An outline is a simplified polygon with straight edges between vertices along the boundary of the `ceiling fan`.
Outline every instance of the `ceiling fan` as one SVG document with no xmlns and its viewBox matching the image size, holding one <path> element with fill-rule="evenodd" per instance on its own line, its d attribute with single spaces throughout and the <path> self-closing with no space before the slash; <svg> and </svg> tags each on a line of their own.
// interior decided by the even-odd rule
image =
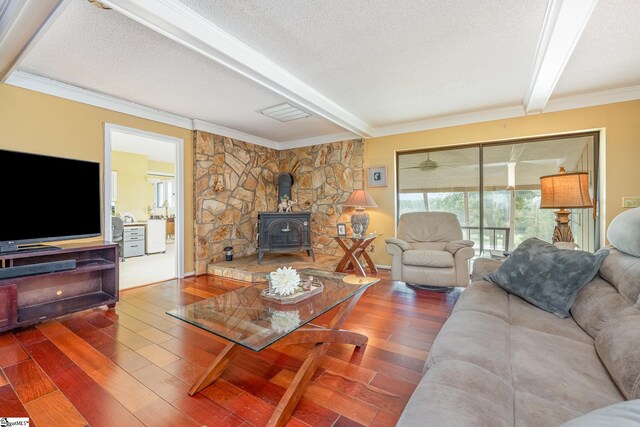
<svg viewBox="0 0 640 427">
<path fill-rule="evenodd" d="M 427 152 L 427 159 L 417 164 L 419 165 L 402 168 L 400 168 L 404 170 L 409 169 L 418 169 L 422 171 L 425 171 L 437 169 L 439 167 L 455 167 L 453 166 L 449 166 L 455 164 L 459 164 L 459 162 L 437 162 L 430 159 L 430 153 Z"/>
</svg>

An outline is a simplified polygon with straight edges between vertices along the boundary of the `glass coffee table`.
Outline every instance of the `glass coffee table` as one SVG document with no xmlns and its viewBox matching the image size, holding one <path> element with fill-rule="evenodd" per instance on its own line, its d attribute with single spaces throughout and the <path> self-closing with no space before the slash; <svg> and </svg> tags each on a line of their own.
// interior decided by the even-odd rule
<svg viewBox="0 0 640 427">
<path fill-rule="evenodd" d="M 361 277 L 312 269 L 298 271 L 302 279 L 312 276 L 321 281 L 324 287 L 322 292 L 296 304 L 286 305 L 272 302 L 262 297 L 262 291 L 269 286 L 265 283 L 242 288 L 211 298 L 169 311 L 168 314 L 230 341 L 190 389 L 189 394 L 193 395 L 205 388 L 219 378 L 235 352 L 242 346 L 257 352 L 264 349 L 296 344 L 311 343 L 315 344 L 282 397 L 267 426 L 280 426 L 286 424 L 331 343 L 352 344 L 358 347 L 364 346 L 368 339 L 365 335 L 340 329 L 345 320 L 366 289 L 380 280 L 372 277 Z M 327 327 L 316 326 L 310 322 L 336 306 L 341 306 Z"/>
</svg>

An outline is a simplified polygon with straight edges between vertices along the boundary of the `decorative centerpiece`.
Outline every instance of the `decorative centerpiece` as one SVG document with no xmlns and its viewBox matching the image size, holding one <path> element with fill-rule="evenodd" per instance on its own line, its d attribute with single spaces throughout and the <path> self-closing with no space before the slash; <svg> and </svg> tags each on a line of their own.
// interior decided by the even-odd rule
<svg viewBox="0 0 640 427">
<path fill-rule="evenodd" d="M 290 267 L 279 268 L 275 271 L 268 274 L 267 278 L 270 286 L 262 291 L 262 296 L 269 300 L 275 301 L 281 304 L 294 304 L 322 292 L 323 288 L 323 284 L 311 276 L 307 277 L 303 280 L 294 268 Z"/>
</svg>

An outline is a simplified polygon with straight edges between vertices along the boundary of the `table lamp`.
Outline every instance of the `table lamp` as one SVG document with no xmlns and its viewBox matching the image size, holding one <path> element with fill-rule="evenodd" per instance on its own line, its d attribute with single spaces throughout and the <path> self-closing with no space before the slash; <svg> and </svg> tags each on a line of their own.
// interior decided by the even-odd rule
<svg viewBox="0 0 640 427">
<path fill-rule="evenodd" d="M 577 172 L 567 173 L 562 166 L 558 174 L 540 177 L 541 191 L 541 209 L 552 209 L 556 208 L 559 210 L 554 211 L 556 217 L 555 220 L 557 224 L 554 230 L 552 239 L 553 243 L 560 242 L 573 242 L 573 237 L 571 229 L 569 225 L 570 220 L 569 216 L 571 212 L 566 208 L 589 208 L 593 206 L 589 193 L 589 180 L 587 172 Z"/>
<path fill-rule="evenodd" d="M 365 212 L 364 208 L 369 207 L 377 207 L 377 205 L 373 199 L 367 191 L 363 189 L 359 189 L 353 191 L 344 203 L 343 206 L 351 206 L 356 208 L 356 212 L 351 217 L 351 225 L 355 235 L 356 234 L 362 236 L 366 235 L 366 231 L 370 221 L 369 215 Z M 359 232 L 355 231 L 362 227 Z"/>
</svg>

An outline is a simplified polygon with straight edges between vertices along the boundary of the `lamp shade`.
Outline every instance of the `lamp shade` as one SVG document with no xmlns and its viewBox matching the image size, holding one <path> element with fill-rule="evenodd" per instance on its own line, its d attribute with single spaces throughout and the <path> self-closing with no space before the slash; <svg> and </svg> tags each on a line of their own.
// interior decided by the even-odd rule
<svg viewBox="0 0 640 427">
<path fill-rule="evenodd" d="M 540 208 L 544 209 L 559 208 L 588 208 L 593 206 L 589 193 L 588 172 L 574 172 L 572 173 L 563 173 L 552 175 L 544 176 L 540 178 L 541 190 L 541 203 Z"/>
<path fill-rule="evenodd" d="M 377 207 L 377 205 L 373 199 L 367 191 L 362 189 L 358 189 L 353 191 L 343 204 L 344 206 L 365 207 Z"/>
</svg>

